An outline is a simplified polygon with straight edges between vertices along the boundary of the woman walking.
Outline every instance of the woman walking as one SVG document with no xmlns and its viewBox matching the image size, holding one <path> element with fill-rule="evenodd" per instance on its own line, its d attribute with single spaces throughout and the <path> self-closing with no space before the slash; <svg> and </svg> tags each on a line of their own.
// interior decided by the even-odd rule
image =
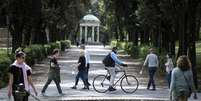
<svg viewBox="0 0 201 101">
<path fill-rule="evenodd" d="M 53 80 L 55 83 L 57 87 L 58 91 L 60 95 L 61 96 L 65 95 L 62 93 L 62 90 L 60 84 L 61 80 L 60 79 L 60 69 L 57 59 L 59 55 L 59 50 L 58 49 L 54 49 L 54 50 L 51 57 L 49 58 L 51 58 L 50 61 L 50 66 L 48 75 L 48 79 L 46 83 L 41 92 L 43 96 L 45 96 L 45 92 L 48 86 L 51 82 Z"/>
<path fill-rule="evenodd" d="M 76 85 L 77 87 L 79 80 L 79 78 L 81 78 L 84 84 L 84 88 L 82 89 L 89 89 L 89 86 L 87 80 L 87 72 L 86 63 L 86 59 L 84 54 L 84 50 L 81 50 L 80 54 L 81 54 L 78 61 L 78 67 L 77 65 L 78 69 L 78 72 L 76 76 L 75 83 L 75 85 L 71 88 L 73 89 L 77 89 Z"/>
<path fill-rule="evenodd" d="M 188 101 L 188 99 L 191 95 L 192 91 L 195 92 L 195 90 L 193 80 L 193 75 L 191 69 L 191 65 L 190 61 L 187 56 L 183 55 L 185 56 L 180 56 L 177 61 L 177 67 L 173 69 L 172 73 L 172 77 L 171 77 L 172 79 L 170 87 L 170 100 L 173 101 Z M 195 94 L 196 96 L 196 93 Z"/>
<path fill-rule="evenodd" d="M 174 66 L 172 59 L 172 56 L 169 54 L 167 54 L 166 58 L 167 56 L 167 62 L 165 64 L 166 69 L 165 67 L 166 71 L 166 76 L 168 84 L 169 89 L 170 88 L 171 78 L 172 68 L 173 70 Z"/>
</svg>

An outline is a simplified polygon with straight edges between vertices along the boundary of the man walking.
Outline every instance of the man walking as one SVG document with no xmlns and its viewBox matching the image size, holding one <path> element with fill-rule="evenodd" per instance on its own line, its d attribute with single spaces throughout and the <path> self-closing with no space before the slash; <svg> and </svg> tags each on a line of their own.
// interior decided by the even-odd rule
<svg viewBox="0 0 201 101">
<path fill-rule="evenodd" d="M 154 78 L 155 74 L 157 70 L 158 65 L 159 67 L 159 63 L 158 56 L 154 53 L 154 49 L 151 48 L 150 51 L 151 52 L 147 55 L 144 63 L 143 66 L 144 67 L 148 64 L 149 79 L 148 85 L 147 86 L 147 90 L 149 90 L 151 85 L 153 86 L 153 89 L 150 90 L 156 90 L 156 88 Z M 143 67 L 141 71 L 142 73 L 143 69 Z"/>
</svg>

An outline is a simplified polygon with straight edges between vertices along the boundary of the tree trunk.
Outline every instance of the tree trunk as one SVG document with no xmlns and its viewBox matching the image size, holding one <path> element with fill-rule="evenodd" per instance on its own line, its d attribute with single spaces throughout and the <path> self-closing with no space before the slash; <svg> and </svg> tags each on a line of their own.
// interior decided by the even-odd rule
<svg viewBox="0 0 201 101">
<path fill-rule="evenodd" d="M 196 26 L 197 28 L 196 23 L 197 7 L 197 3 L 194 1 L 195 2 L 191 1 L 190 0 L 189 7 L 190 5 L 188 13 L 189 21 L 188 20 L 189 24 L 188 23 L 189 27 L 189 34 L 190 36 L 189 40 L 190 38 L 189 43 L 190 43 L 189 46 L 188 51 L 188 55 L 192 65 L 192 69 L 194 82 L 196 90 L 198 87 L 197 75 L 196 62 L 196 41 L 195 43 L 196 39 Z"/>
</svg>

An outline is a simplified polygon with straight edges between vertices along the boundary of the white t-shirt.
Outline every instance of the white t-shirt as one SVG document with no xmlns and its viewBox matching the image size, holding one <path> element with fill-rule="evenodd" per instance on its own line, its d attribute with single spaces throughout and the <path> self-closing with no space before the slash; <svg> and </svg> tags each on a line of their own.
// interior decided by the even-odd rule
<svg viewBox="0 0 201 101">
<path fill-rule="evenodd" d="M 85 51 L 83 52 L 85 52 L 86 64 L 86 66 L 89 62 L 90 64 L 90 57 L 89 53 L 87 49 L 85 49 Z"/>
<path fill-rule="evenodd" d="M 173 71 L 171 70 L 175 67 L 174 66 L 173 62 L 171 58 L 169 58 L 165 64 L 166 68 L 166 72 L 170 73 L 169 72 L 171 71 Z"/>
</svg>

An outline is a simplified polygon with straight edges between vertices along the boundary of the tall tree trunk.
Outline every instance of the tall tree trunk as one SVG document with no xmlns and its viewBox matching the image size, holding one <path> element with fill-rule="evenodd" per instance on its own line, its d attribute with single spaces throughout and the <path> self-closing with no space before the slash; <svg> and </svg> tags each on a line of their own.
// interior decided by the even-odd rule
<svg viewBox="0 0 201 101">
<path fill-rule="evenodd" d="M 189 41 L 190 45 L 189 43 L 188 55 L 191 61 L 192 65 L 192 69 L 194 82 L 196 89 L 198 88 L 197 76 L 196 61 L 196 41 L 195 43 L 196 39 L 196 26 L 197 28 L 196 23 L 197 7 L 197 3 L 194 1 L 189 1 L 189 7 L 190 5 L 188 13 L 189 21 L 188 20 L 189 24 L 188 23 L 189 27 L 189 32 L 190 38 L 189 38 L 190 40 Z"/>
</svg>

